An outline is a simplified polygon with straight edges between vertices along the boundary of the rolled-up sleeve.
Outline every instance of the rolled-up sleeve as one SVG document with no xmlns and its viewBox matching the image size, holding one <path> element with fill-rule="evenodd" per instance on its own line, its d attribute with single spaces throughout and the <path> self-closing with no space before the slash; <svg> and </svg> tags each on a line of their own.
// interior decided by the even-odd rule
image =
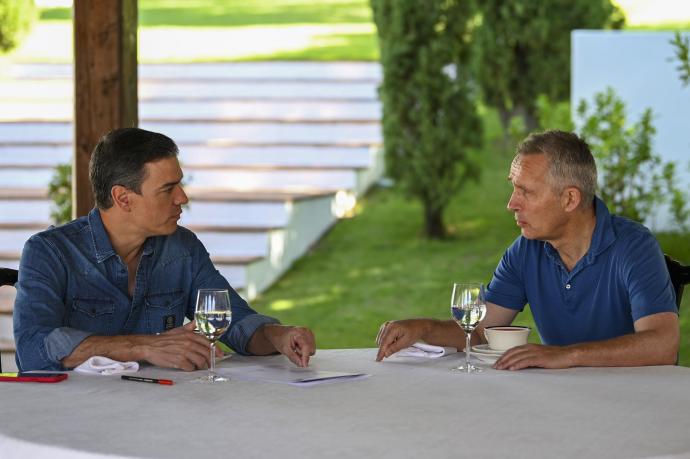
<svg viewBox="0 0 690 459">
<path fill-rule="evenodd" d="M 202 243 L 194 236 L 196 246 L 194 252 L 195 264 L 198 268 L 194 276 L 194 284 L 192 290 L 192 298 L 196 299 L 196 290 L 206 288 L 219 288 L 228 289 L 230 297 L 232 316 L 231 324 L 227 332 L 219 340 L 239 354 L 248 355 L 247 346 L 254 333 L 263 325 L 280 323 L 277 319 L 257 313 L 248 304 L 230 285 L 228 281 L 223 277 L 213 264 L 208 253 Z M 193 317 L 195 305 L 190 301 L 188 316 Z"/>
<path fill-rule="evenodd" d="M 16 359 L 18 367 L 21 371 L 36 370 L 64 370 L 61 360 L 70 355 L 74 349 L 91 333 L 64 326 L 66 314 L 66 307 L 64 300 L 67 277 L 67 270 L 56 249 L 50 242 L 39 235 L 34 235 L 25 245 L 21 257 L 13 317 L 14 333 L 17 351 Z"/>
</svg>

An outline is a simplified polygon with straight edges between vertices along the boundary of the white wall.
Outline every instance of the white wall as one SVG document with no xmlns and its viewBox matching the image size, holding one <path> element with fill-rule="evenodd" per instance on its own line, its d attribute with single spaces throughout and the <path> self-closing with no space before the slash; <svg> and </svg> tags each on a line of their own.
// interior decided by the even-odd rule
<svg viewBox="0 0 690 459">
<path fill-rule="evenodd" d="M 680 187 L 690 196 L 690 86 L 683 87 L 676 68 L 678 64 L 675 58 L 674 48 L 670 43 L 674 33 L 665 32 L 583 31 L 572 32 L 572 58 L 571 103 L 573 115 L 580 100 L 584 98 L 593 103 L 593 95 L 610 85 L 626 103 L 629 122 L 637 122 L 645 109 L 650 106 L 654 112 L 653 124 L 657 131 L 654 141 L 654 147 L 664 160 L 676 162 Z M 645 223 L 654 229 L 675 229 L 667 209 L 660 209 L 656 216 Z"/>
</svg>

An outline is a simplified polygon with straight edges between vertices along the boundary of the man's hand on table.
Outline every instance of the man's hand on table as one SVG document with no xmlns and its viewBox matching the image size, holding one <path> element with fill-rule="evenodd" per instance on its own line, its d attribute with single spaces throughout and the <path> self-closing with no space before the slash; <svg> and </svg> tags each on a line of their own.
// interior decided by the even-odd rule
<svg viewBox="0 0 690 459">
<path fill-rule="evenodd" d="M 418 319 L 406 319 L 408 320 L 388 321 L 382 324 L 377 335 L 376 342 L 379 348 L 375 361 L 380 361 L 385 357 L 389 357 L 396 352 L 408 347 L 420 340 L 423 335 L 425 330 L 423 321 Z"/>
<path fill-rule="evenodd" d="M 266 325 L 262 328 L 265 337 L 275 348 L 280 353 L 284 355 L 297 366 L 304 367 L 308 366 L 310 356 L 314 355 L 316 347 L 314 334 L 306 327 L 276 325 L 272 324 Z"/>
<path fill-rule="evenodd" d="M 536 367 L 552 369 L 558 369 L 569 368 L 573 366 L 570 349 L 562 347 L 533 344 L 525 344 L 527 345 L 518 346 L 508 350 L 496 361 L 493 367 L 500 370 L 518 370 L 530 367 Z"/>
<path fill-rule="evenodd" d="M 173 329 L 159 335 L 151 335 L 143 337 L 144 342 L 139 344 L 142 348 L 142 359 L 161 367 L 174 368 L 189 371 L 208 368 L 210 364 L 210 343 L 204 336 L 194 332 L 196 322 L 192 321 L 184 326 Z M 222 351 L 216 347 L 216 356 L 222 355 Z"/>
</svg>

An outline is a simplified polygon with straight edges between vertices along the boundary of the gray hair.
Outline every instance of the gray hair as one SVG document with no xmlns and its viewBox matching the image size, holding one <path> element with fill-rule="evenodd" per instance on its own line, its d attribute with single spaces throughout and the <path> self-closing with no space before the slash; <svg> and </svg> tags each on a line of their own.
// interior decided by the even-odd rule
<svg viewBox="0 0 690 459">
<path fill-rule="evenodd" d="M 574 187 L 578 189 L 582 196 L 581 206 L 586 208 L 593 205 L 597 182 L 597 171 L 594 158 L 587 143 L 575 134 L 557 130 L 549 130 L 539 133 L 531 133 L 517 148 L 517 155 L 545 154 L 549 162 L 549 173 L 552 184 L 555 188 L 561 191 L 567 187 Z"/>
</svg>

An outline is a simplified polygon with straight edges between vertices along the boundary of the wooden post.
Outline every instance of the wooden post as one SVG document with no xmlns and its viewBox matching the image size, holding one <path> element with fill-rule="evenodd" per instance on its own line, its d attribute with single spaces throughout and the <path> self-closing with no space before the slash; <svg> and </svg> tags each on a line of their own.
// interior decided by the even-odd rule
<svg viewBox="0 0 690 459">
<path fill-rule="evenodd" d="M 73 217 L 86 215 L 94 205 L 93 197 L 88 175 L 88 166 L 92 150 L 103 135 L 113 129 L 123 127 L 134 127 L 138 125 L 137 91 L 137 0 L 74 0 L 74 16 L 75 148 L 73 167 Z"/>
</svg>

